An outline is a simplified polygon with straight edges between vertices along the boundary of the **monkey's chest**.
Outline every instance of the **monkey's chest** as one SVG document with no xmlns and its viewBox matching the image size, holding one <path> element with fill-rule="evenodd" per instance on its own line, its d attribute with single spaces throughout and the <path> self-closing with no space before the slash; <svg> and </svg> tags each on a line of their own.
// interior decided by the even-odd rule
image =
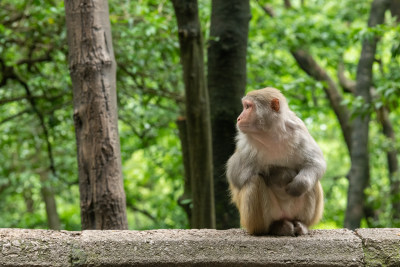
<svg viewBox="0 0 400 267">
<path fill-rule="evenodd" d="M 271 165 L 276 165 L 280 166 L 293 167 L 298 164 L 298 160 L 293 156 L 295 155 L 293 147 L 287 144 L 278 144 L 272 143 L 262 149 L 258 155 L 259 166 L 267 167 Z"/>
</svg>

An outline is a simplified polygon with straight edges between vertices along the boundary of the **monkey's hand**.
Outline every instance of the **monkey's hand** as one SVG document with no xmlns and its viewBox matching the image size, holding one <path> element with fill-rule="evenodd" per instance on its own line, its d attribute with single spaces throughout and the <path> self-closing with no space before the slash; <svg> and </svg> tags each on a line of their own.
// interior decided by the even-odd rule
<svg viewBox="0 0 400 267">
<path fill-rule="evenodd" d="M 294 179 L 297 174 L 295 170 L 287 168 L 288 167 L 275 166 L 271 166 L 269 169 L 268 174 L 262 173 L 260 173 L 260 175 L 264 180 L 265 184 L 268 186 L 273 186 L 284 187 Z"/>
<path fill-rule="evenodd" d="M 306 179 L 308 178 L 302 176 L 299 174 L 289 183 L 287 185 L 285 189 L 288 194 L 295 197 L 299 197 L 300 196 L 311 189 L 310 179 Z"/>
</svg>

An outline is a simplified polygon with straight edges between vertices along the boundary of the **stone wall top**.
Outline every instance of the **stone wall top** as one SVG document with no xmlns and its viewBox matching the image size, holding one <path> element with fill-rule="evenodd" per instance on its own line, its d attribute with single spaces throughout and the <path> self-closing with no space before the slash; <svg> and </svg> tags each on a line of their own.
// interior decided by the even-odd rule
<svg viewBox="0 0 400 267">
<path fill-rule="evenodd" d="M 304 266 L 400 266 L 400 229 L 360 229 L 353 231 L 344 229 L 330 230 L 312 230 L 309 235 L 296 237 L 251 236 L 241 229 L 221 230 L 204 229 L 200 230 L 160 230 L 138 231 L 84 231 L 80 232 L 16 229 L 0 229 L 0 266 L 266 266 L 283 266 L 287 265 Z"/>
</svg>

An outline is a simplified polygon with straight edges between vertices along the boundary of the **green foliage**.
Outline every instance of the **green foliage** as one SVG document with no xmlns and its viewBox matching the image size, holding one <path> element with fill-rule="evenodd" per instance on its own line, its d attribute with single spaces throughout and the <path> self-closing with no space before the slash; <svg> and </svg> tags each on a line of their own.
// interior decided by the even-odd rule
<svg viewBox="0 0 400 267">
<path fill-rule="evenodd" d="M 350 159 L 336 118 L 329 106 L 323 88 L 325 84 L 311 78 L 298 67 L 289 51 L 299 48 L 307 50 L 336 82 L 338 64 L 343 61 L 348 79 L 355 80 L 362 40 L 376 36 L 380 37 L 376 56 L 379 61 L 374 66 L 374 79 L 375 93 L 373 97 L 373 106 L 366 105 L 364 101 L 349 94 L 343 94 L 345 100 L 342 104 L 354 114 L 362 114 L 374 113 L 376 108 L 387 106 L 391 109 L 391 119 L 397 134 L 400 130 L 395 122 L 399 115 L 398 100 L 400 85 L 398 78 L 400 71 L 398 52 L 399 30 L 393 19 L 387 16 L 386 23 L 374 28 L 367 28 L 367 22 L 371 1 L 304 1 L 305 5 L 298 1 L 291 1 L 292 9 L 285 8 L 283 1 L 253 1 L 252 18 L 250 27 L 248 63 L 248 73 L 249 87 L 253 89 L 274 86 L 282 90 L 288 98 L 290 107 L 305 121 L 310 131 L 322 148 L 329 167 L 322 181 L 325 194 L 325 213 L 322 222 L 315 227 L 342 228 L 346 206 L 348 181 L 346 177 L 350 168 Z M 391 198 L 388 198 L 390 187 L 385 153 L 388 149 L 387 140 L 381 133 L 381 125 L 372 122 L 370 135 L 371 171 L 370 188 L 365 192 L 367 205 L 374 213 L 364 222 L 364 226 L 399 226 L 391 218 Z M 265 5 L 274 10 L 274 17 L 270 17 L 264 10 Z M 389 147 L 399 146 L 399 136 L 396 143 L 391 142 Z"/>
<path fill-rule="evenodd" d="M 3 202 L 0 208 L 2 215 L 0 226 L 8 227 L 47 228 L 45 207 L 41 193 L 42 186 L 50 186 L 56 195 L 59 210 L 72 209 L 79 217 L 63 216 L 62 225 L 70 224 L 72 229 L 77 229 L 76 225 L 80 225 L 79 212 L 79 197 L 76 185 L 77 177 L 76 154 L 72 121 L 71 91 L 66 62 L 66 52 L 64 22 L 64 9 L 62 3 L 55 3 L 36 1 L 2 1 L 0 5 L 0 70 L 0 99 L 5 102 L 0 105 L 0 130 L 3 134 L 0 138 L 2 164 L 0 168 L 1 182 L 0 194 Z M 56 174 L 51 174 L 48 150 L 46 139 L 52 144 L 52 154 L 56 168 Z M 42 181 L 39 173 L 51 180 Z M 42 121 L 48 133 L 48 138 L 44 132 Z M 28 97 L 31 93 L 33 100 Z"/>
<path fill-rule="evenodd" d="M 361 100 L 343 92 L 344 100 L 343 106 L 358 114 L 368 112 L 372 114 L 370 141 L 371 175 L 370 186 L 366 192 L 366 201 L 371 212 L 364 226 L 400 226 L 391 217 L 390 181 L 388 176 L 385 153 L 391 148 L 400 148 L 399 125 L 395 123 L 399 120 L 398 98 L 400 94 L 400 28 L 389 15 L 384 25 L 373 28 L 366 27 L 371 1 L 345 0 L 310 0 L 306 1 L 292 0 L 292 9 L 286 9 L 282 0 L 259 0 L 252 3 L 248 50 L 248 90 L 271 86 L 277 87 L 285 93 L 294 112 L 304 120 L 310 131 L 322 148 L 328 163 L 328 169 L 322 181 L 325 194 L 325 216 L 317 227 L 326 228 L 342 227 L 346 202 L 348 181 L 346 177 L 350 167 L 350 160 L 338 123 L 324 92 L 325 83 L 312 78 L 299 68 L 289 51 L 299 48 L 306 49 L 337 83 L 338 64 L 343 61 L 346 76 L 355 81 L 362 39 L 380 36 L 374 67 L 374 87 L 373 106 L 367 106 Z M 0 5 L 0 131 L 4 133 L 0 137 L 0 197 L 2 201 L 0 227 L 47 228 L 45 207 L 40 189 L 47 184 L 54 190 L 62 229 L 80 230 L 79 192 L 77 173 L 76 147 L 74 133 L 71 83 L 69 79 L 63 2 L 45 1 L 1 0 Z M 175 16 L 170 0 L 141 0 L 136 2 L 109 0 L 115 58 L 118 64 L 117 75 L 119 122 L 125 191 L 127 198 L 129 229 L 176 228 L 187 228 L 187 220 L 182 208 L 176 203 L 183 190 L 183 171 L 179 140 L 175 121 L 184 111 L 183 87 Z M 381 127 L 376 121 L 375 110 L 383 106 L 390 107 L 390 117 L 398 138 L 391 142 L 381 134 Z M 209 38 L 210 14 L 210 1 L 199 1 L 199 9 L 205 40 Z M 56 173 L 51 174 L 47 140 L 51 145 Z M 271 19 L 262 8 L 267 5 L 273 8 L 275 16 Z M 48 134 L 47 138 L 38 114 L 42 115 Z M 33 97 L 34 107 L 27 94 L 26 83 Z M 41 179 L 43 172 L 50 178 L 46 182 Z"/>
</svg>

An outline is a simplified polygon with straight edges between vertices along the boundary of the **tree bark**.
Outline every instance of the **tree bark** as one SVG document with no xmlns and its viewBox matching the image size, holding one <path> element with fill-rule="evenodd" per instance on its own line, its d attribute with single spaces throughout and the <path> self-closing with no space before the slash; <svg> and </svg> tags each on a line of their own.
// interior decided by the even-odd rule
<svg viewBox="0 0 400 267">
<path fill-rule="evenodd" d="M 359 227 L 361 220 L 364 215 L 364 190 L 368 184 L 370 175 L 369 168 L 369 160 L 368 143 L 370 115 L 368 114 L 358 114 L 354 120 L 354 126 L 351 138 L 352 149 L 351 150 L 351 166 L 349 183 L 347 207 L 344 225 L 346 228 L 355 229 Z M 364 101 L 365 105 L 369 106 L 371 102 L 370 88 L 372 84 L 372 66 L 374 61 L 378 37 L 368 39 L 364 39 L 362 47 L 361 55 L 357 69 L 355 97 L 361 97 Z M 390 0 L 374 0 L 372 4 L 368 23 L 368 27 L 374 27 L 384 22 L 384 13 L 389 6 Z"/>
<path fill-rule="evenodd" d="M 208 44 L 208 89 L 210 97 L 210 106 L 212 127 L 213 145 L 214 184 L 216 211 L 216 223 L 217 229 L 225 229 L 234 228 L 239 226 L 239 216 L 237 210 L 231 204 L 229 195 L 227 190 L 228 186 L 225 176 L 225 166 L 227 161 L 234 151 L 235 147 L 236 119 L 241 111 L 241 99 L 245 93 L 246 83 L 246 59 L 249 21 L 251 17 L 250 10 L 250 5 L 248 0 L 235 0 L 231 1 L 217 0 L 212 0 L 212 8 L 210 34 L 210 40 Z"/>
<path fill-rule="evenodd" d="M 209 107 L 209 98 L 207 90 L 204 69 L 203 41 L 198 14 L 198 5 L 197 0 L 172 0 L 177 20 L 180 46 L 180 54 L 183 70 L 185 89 L 186 115 L 187 121 L 187 132 L 189 144 L 190 170 L 192 189 L 193 208 L 192 211 L 192 227 L 197 228 L 215 228 L 215 216 L 213 182 L 212 150 L 210 114 Z"/>
<path fill-rule="evenodd" d="M 192 228 L 192 209 L 191 207 L 192 201 L 191 184 L 190 167 L 189 144 L 187 132 L 187 124 L 185 118 L 180 117 L 176 122 L 177 126 L 178 126 L 179 136 L 181 143 L 182 156 L 183 160 L 184 172 L 184 191 L 182 196 L 178 199 L 178 203 L 184 210 L 187 216 L 189 223 L 189 228 Z"/>
<path fill-rule="evenodd" d="M 116 84 L 115 78 L 116 74 L 116 65 L 113 50 L 109 17 L 108 4 L 106 0 L 95 1 L 91 0 L 65 0 L 65 5 L 69 51 L 69 67 L 73 86 L 74 104 L 74 118 L 78 155 L 79 179 L 81 206 L 82 229 L 127 229 L 126 204 L 122 178 L 119 137 L 117 123 Z"/>
</svg>

